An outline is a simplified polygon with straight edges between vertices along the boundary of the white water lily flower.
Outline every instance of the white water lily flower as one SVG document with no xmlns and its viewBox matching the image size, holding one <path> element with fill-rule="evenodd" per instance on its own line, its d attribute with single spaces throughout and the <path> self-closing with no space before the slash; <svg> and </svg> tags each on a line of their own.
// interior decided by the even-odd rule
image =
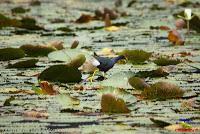
<svg viewBox="0 0 200 134">
<path fill-rule="evenodd" d="M 186 21 L 187 20 L 191 20 L 192 18 L 192 10 L 190 9 L 185 9 L 184 13 Z"/>
</svg>

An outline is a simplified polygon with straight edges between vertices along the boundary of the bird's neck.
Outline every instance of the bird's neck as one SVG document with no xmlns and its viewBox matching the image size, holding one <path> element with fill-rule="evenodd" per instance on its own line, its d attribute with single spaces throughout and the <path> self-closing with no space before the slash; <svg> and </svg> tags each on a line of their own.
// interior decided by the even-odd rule
<svg viewBox="0 0 200 134">
<path fill-rule="evenodd" d="M 121 56 L 117 56 L 119 57 L 112 58 L 113 62 L 115 63 L 124 58 Z"/>
</svg>

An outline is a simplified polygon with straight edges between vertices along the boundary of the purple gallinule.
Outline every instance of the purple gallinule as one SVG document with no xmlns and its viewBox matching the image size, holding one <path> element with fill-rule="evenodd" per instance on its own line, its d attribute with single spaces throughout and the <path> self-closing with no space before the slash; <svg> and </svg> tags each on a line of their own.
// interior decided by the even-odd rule
<svg viewBox="0 0 200 134">
<path fill-rule="evenodd" d="M 112 68 L 115 64 L 116 63 L 120 60 L 123 59 L 127 59 L 122 55 L 118 56 L 113 58 L 103 57 L 98 56 L 95 52 L 94 55 L 94 59 L 92 60 L 92 64 L 98 68 L 94 71 L 94 72 L 92 76 L 88 78 L 92 83 L 93 79 L 93 78 L 96 72 L 99 71 L 103 72 L 103 74 L 105 73 Z"/>
</svg>

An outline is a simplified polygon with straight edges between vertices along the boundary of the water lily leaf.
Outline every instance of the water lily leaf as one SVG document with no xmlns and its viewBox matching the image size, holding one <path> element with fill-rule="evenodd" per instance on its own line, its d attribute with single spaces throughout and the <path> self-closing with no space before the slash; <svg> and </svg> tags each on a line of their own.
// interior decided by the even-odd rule
<svg viewBox="0 0 200 134">
<path fill-rule="evenodd" d="M 5 101 L 3 105 L 4 106 L 10 106 L 11 105 L 11 101 L 15 100 L 15 98 L 16 97 L 12 96 L 7 99 Z"/>
<path fill-rule="evenodd" d="M 165 127 L 170 125 L 172 124 L 165 121 L 157 119 L 151 118 L 149 119 L 159 127 Z"/>
<path fill-rule="evenodd" d="M 33 0 L 30 2 L 30 6 L 40 6 L 41 4 L 42 3 L 38 0 Z"/>
<path fill-rule="evenodd" d="M 4 49 L 0 49 L 0 61 L 4 61 L 17 59 L 22 58 L 26 55 L 25 54 L 23 50 L 18 48 L 2 48 Z"/>
<path fill-rule="evenodd" d="M 115 32 L 120 30 L 120 28 L 116 26 L 108 26 L 110 27 L 105 27 L 105 30 L 111 32 Z"/>
<path fill-rule="evenodd" d="M 151 57 L 152 53 L 147 52 L 142 50 L 124 50 L 118 54 L 120 55 L 124 55 L 128 60 L 129 61 L 133 64 L 141 64 L 145 62 L 146 61 Z"/>
<path fill-rule="evenodd" d="M 72 67 L 78 68 L 83 65 L 84 62 L 85 64 L 86 59 L 84 55 L 82 54 L 80 54 L 77 56 L 73 59 L 72 59 L 70 63 L 67 64 Z"/>
<path fill-rule="evenodd" d="M 8 17 L 3 15 L 3 14 L 0 13 L 0 29 L 3 27 L 18 27 L 22 24 L 21 23 L 20 21 L 16 19 L 12 19 Z"/>
<path fill-rule="evenodd" d="M 157 58 L 159 59 L 154 60 L 154 63 L 159 66 L 163 66 L 172 65 L 176 65 L 182 62 L 178 59 L 169 59 L 171 58 L 160 56 L 162 57 Z"/>
<path fill-rule="evenodd" d="M 124 99 L 127 104 L 131 104 L 137 101 L 135 96 L 134 96 L 128 92 L 126 91 L 124 91 L 126 90 L 121 88 L 107 87 L 103 87 L 99 90 L 97 90 L 98 95 L 103 96 L 101 95 L 107 94 L 111 94 L 118 97 Z"/>
<path fill-rule="evenodd" d="M 72 83 L 76 83 L 81 81 L 81 73 L 78 69 L 78 68 L 73 67 L 66 65 L 56 65 L 52 66 L 46 69 L 40 74 L 38 78 L 39 80 L 43 80 L 55 82 Z"/>
<path fill-rule="evenodd" d="M 110 77 L 107 79 L 102 81 L 101 84 L 103 86 L 109 86 L 119 88 L 128 89 L 133 88 L 129 85 L 128 80 L 129 78 L 134 75 L 134 73 L 129 71 L 127 72 L 121 72 L 114 74 Z"/>
<path fill-rule="evenodd" d="M 62 49 L 64 50 L 60 50 L 58 51 L 52 52 L 48 54 L 48 58 L 52 61 L 62 61 L 68 63 L 70 63 L 72 59 L 73 59 L 79 55 L 85 55 L 86 58 L 90 58 L 91 57 L 89 53 L 86 51 L 85 51 L 78 49 Z"/>
<path fill-rule="evenodd" d="M 25 17 L 20 20 L 21 24 L 19 27 L 22 28 L 30 30 L 42 30 L 45 29 L 41 27 L 37 25 L 36 24 L 36 20 L 33 18 L 27 17 Z"/>
<path fill-rule="evenodd" d="M 22 115 L 26 117 L 39 118 L 46 118 L 46 120 L 49 116 L 50 115 L 46 112 L 42 111 L 37 111 L 33 110 L 31 111 L 27 111 L 23 112 L 23 114 Z"/>
<path fill-rule="evenodd" d="M 51 46 L 43 45 L 32 45 L 26 44 L 28 45 L 23 45 L 20 47 L 23 51 L 24 49 L 24 51 L 27 55 L 28 56 L 34 57 L 41 56 L 46 56 L 51 52 L 56 50 L 57 49 Z"/>
<path fill-rule="evenodd" d="M 169 75 L 169 74 L 163 67 L 159 67 L 158 69 L 150 71 L 140 71 L 135 74 L 136 77 L 147 78 L 148 77 L 152 78 L 157 77 L 164 77 Z"/>
<path fill-rule="evenodd" d="M 30 60 L 20 61 L 18 62 L 13 64 L 9 64 L 8 67 L 9 68 L 31 68 L 36 67 L 36 63 L 40 60 L 36 59 L 28 59 Z"/>
<path fill-rule="evenodd" d="M 184 45 L 184 40 L 180 34 L 177 30 L 171 30 L 170 32 L 169 30 L 168 37 L 169 42 L 171 42 L 175 45 Z"/>
<path fill-rule="evenodd" d="M 119 98 L 118 98 L 112 94 L 104 94 L 103 96 L 102 94 L 101 103 L 101 111 L 107 113 L 129 113 L 130 111 L 127 107 L 123 99 Z"/>
<path fill-rule="evenodd" d="M 138 90 L 145 90 L 143 89 L 148 88 L 151 86 L 149 84 L 144 81 L 144 79 L 137 77 L 131 77 L 131 79 L 130 77 L 128 81 L 130 85 L 134 88 Z"/>
<path fill-rule="evenodd" d="M 63 41 L 59 41 L 55 40 L 56 41 L 51 41 L 46 44 L 48 46 L 50 46 L 56 48 L 57 50 L 61 50 L 64 49 L 64 45 L 63 47 L 64 42 Z"/>
<path fill-rule="evenodd" d="M 73 108 L 75 106 L 81 105 L 80 104 L 80 100 L 74 97 L 72 97 L 68 94 L 60 94 L 56 96 L 57 101 L 62 105 L 62 108 L 70 108 L 68 107 L 72 108 L 71 107 Z"/>
<path fill-rule="evenodd" d="M 149 88 L 146 88 L 142 93 L 145 98 L 150 99 L 164 100 L 169 99 L 174 99 L 179 98 L 183 96 L 184 92 L 181 88 L 173 84 L 165 82 L 158 82 L 154 84 Z"/>
<path fill-rule="evenodd" d="M 24 13 L 30 11 L 30 9 L 26 9 L 20 6 L 21 7 L 16 7 L 12 9 L 11 10 L 12 13 L 21 13 L 19 14 Z"/>
</svg>

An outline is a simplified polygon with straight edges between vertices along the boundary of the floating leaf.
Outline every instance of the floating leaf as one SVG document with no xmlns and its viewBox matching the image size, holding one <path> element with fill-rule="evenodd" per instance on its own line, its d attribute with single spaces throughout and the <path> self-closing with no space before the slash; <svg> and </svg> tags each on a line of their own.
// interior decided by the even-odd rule
<svg viewBox="0 0 200 134">
<path fill-rule="evenodd" d="M 22 28 L 30 30 L 43 30 L 43 28 L 37 25 L 36 24 L 36 20 L 32 18 L 28 17 L 25 17 L 20 20 L 21 24 L 19 27 Z"/>
<path fill-rule="evenodd" d="M 39 79 L 42 80 L 50 81 L 55 82 L 72 83 L 76 83 L 81 81 L 81 73 L 77 68 L 66 65 L 56 65 L 52 66 L 46 69 L 39 75 Z"/>
<path fill-rule="evenodd" d="M 184 45 L 184 40 L 181 36 L 179 32 L 176 30 L 171 30 L 168 34 L 168 40 L 174 44 L 175 45 Z"/>
<path fill-rule="evenodd" d="M 0 61 L 14 60 L 15 59 L 23 58 L 25 55 L 23 50 L 18 48 L 2 48 L 4 49 L 0 49 Z"/>
<path fill-rule="evenodd" d="M 165 127 L 170 125 L 172 124 L 165 121 L 152 118 L 149 119 L 159 127 Z"/>
<path fill-rule="evenodd" d="M 41 81 L 39 84 L 41 88 L 42 92 L 42 94 L 53 95 L 59 94 L 58 93 L 58 88 L 60 87 L 53 85 L 47 81 Z"/>
<path fill-rule="evenodd" d="M 179 98 L 183 96 L 184 92 L 181 88 L 173 84 L 165 82 L 158 82 L 154 84 L 149 88 L 147 88 L 143 91 L 142 95 L 148 99 L 155 99 L 159 100 L 174 99 Z"/>
<path fill-rule="evenodd" d="M 140 71 L 135 74 L 135 76 L 144 78 L 151 77 L 149 78 L 160 77 L 164 77 L 169 75 L 169 74 L 163 67 L 159 67 L 158 69 L 150 71 Z"/>
<path fill-rule="evenodd" d="M 37 111 L 33 110 L 31 111 L 27 111 L 23 112 L 23 116 L 27 117 L 38 118 L 46 118 L 46 120 L 49 116 L 50 115 L 46 112 L 42 111 Z"/>
<path fill-rule="evenodd" d="M 101 111 L 107 113 L 129 113 L 130 111 L 127 107 L 123 99 L 119 98 L 118 98 L 112 94 L 104 94 L 103 96 L 102 94 L 101 103 Z"/>
<path fill-rule="evenodd" d="M 28 59 L 30 60 L 20 61 L 18 62 L 13 64 L 9 64 L 8 67 L 9 68 L 31 68 L 36 67 L 36 63 L 40 60 L 36 59 Z"/>
<path fill-rule="evenodd" d="M 32 0 L 30 4 L 30 6 L 40 6 L 41 4 L 42 3 L 38 0 Z"/>
<path fill-rule="evenodd" d="M 30 9 L 25 9 L 22 7 L 16 7 L 10 10 L 12 11 L 10 12 L 15 13 L 24 13 L 28 11 L 30 11 Z"/>
<path fill-rule="evenodd" d="M 148 88 L 151 86 L 145 82 L 144 79 L 137 77 L 131 77 L 131 79 L 130 77 L 128 81 L 130 85 L 134 88 L 138 90 L 145 90 L 143 89 Z"/>
<path fill-rule="evenodd" d="M 56 96 L 56 97 L 58 101 L 62 106 L 64 108 L 78 106 L 80 104 L 80 100 L 74 97 L 72 97 L 68 94 L 60 94 Z"/>
<path fill-rule="evenodd" d="M 64 45 L 63 47 L 64 42 L 62 41 L 50 41 L 52 42 L 48 42 L 46 45 L 50 47 L 54 47 L 55 49 L 60 50 L 64 49 Z"/>
<path fill-rule="evenodd" d="M 77 56 L 73 59 L 72 59 L 70 63 L 67 64 L 72 67 L 78 68 L 83 65 L 83 64 L 86 60 L 85 56 L 82 54 L 80 54 Z"/>
<path fill-rule="evenodd" d="M 0 29 L 3 27 L 18 27 L 22 24 L 21 23 L 20 21 L 16 19 L 12 19 L 8 17 L 7 17 L 0 13 Z"/>
<path fill-rule="evenodd" d="M 151 56 L 153 54 L 142 50 L 123 50 L 123 51 L 119 53 L 119 55 L 123 55 L 133 64 L 139 64 L 143 63 L 149 59 Z"/>
<path fill-rule="evenodd" d="M 11 105 L 11 101 L 15 100 L 15 98 L 16 97 L 12 96 L 7 99 L 5 101 L 3 105 L 4 106 L 10 106 Z"/>
<path fill-rule="evenodd" d="M 169 59 L 171 58 L 160 56 L 162 57 L 157 58 L 159 59 L 154 60 L 154 63 L 159 66 L 165 66 L 172 65 L 176 65 L 182 62 L 178 59 Z"/>
<path fill-rule="evenodd" d="M 111 56 L 112 57 L 116 55 L 113 49 L 111 48 L 103 48 L 101 51 L 97 52 L 97 55 L 106 56 L 106 57 Z"/>
<path fill-rule="evenodd" d="M 83 14 L 74 22 L 79 23 L 86 23 L 90 22 L 93 18 L 91 15 L 85 14 Z"/>
<path fill-rule="evenodd" d="M 111 32 L 115 32 L 119 30 L 120 28 L 116 26 L 108 26 L 110 27 L 105 27 L 105 30 Z"/>
<path fill-rule="evenodd" d="M 79 43 L 80 42 L 76 40 L 72 43 L 71 48 L 72 49 L 78 48 L 77 47 Z"/>
<path fill-rule="evenodd" d="M 57 50 L 55 48 L 50 46 L 44 45 L 31 45 L 27 44 L 29 45 L 23 45 L 20 47 L 23 51 L 24 50 L 25 53 L 29 56 L 37 57 L 38 56 L 46 56 L 51 52 Z"/>
</svg>

